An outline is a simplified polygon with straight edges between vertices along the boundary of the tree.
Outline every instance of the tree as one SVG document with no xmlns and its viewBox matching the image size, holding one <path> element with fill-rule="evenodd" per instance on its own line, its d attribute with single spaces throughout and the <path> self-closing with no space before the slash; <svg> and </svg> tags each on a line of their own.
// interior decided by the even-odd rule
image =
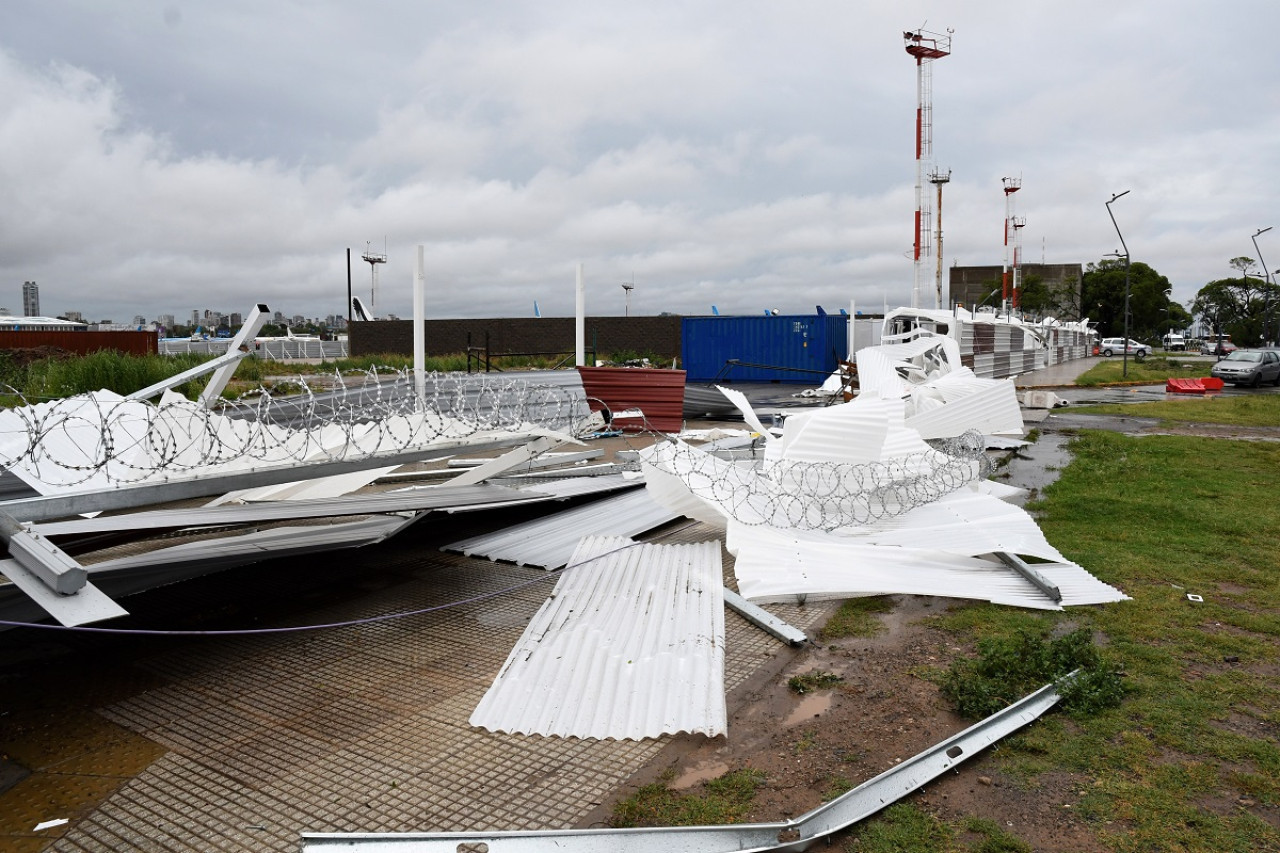
<svg viewBox="0 0 1280 853">
<path fill-rule="evenodd" d="M 1239 278 L 1221 279 L 1209 282 L 1198 291 L 1192 306 L 1192 313 L 1200 318 L 1212 331 L 1214 335 L 1229 334 L 1235 342 L 1251 345 L 1265 341 L 1264 328 L 1269 309 L 1273 316 L 1280 307 L 1277 300 L 1280 289 L 1253 274 L 1254 259 L 1246 257 L 1236 257 L 1228 263 L 1241 274 Z"/>
<path fill-rule="evenodd" d="M 1124 335 L 1125 264 L 1123 259 L 1104 259 L 1096 264 L 1089 263 L 1084 274 L 1082 314 L 1098 321 L 1098 327 L 1104 336 L 1120 336 Z M 1129 334 L 1133 339 L 1152 341 L 1162 336 L 1168 327 L 1167 312 L 1172 304 L 1168 295 L 1171 290 L 1170 282 L 1147 264 L 1133 261 L 1128 268 L 1130 313 Z"/>
</svg>

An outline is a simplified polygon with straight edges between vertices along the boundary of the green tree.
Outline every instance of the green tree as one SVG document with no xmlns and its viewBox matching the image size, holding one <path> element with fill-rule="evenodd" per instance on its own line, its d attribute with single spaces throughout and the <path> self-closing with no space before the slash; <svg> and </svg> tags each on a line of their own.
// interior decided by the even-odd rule
<svg viewBox="0 0 1280 853">
<path fill-rule="evenodd" d="M 1264 326 L 1269 314 L 1272 320 L 1270 327 L 1274 329 L 1275 314 L 1280 310 L 1280 289 L 1253 274 L 1254 259 L 1242 256 L 1231 259 L 1229 265 L 1240 273 L 1240 277 L 1215 280 L 1206 284 L 1198 291 L 1192 306 L 1192 313 L 1203 321 L 1215 334 L 1229 334 L 1234 342 L 1244 345 L 1253 345 L 1264 341 Z"/>
<path fill-rule="evenodd" d="M 1088 264 L 1084 274 L 1082 314 L 1097 322 L 1102 336 L 1123 336 L 1124 330 L 1125 279 L 1126 275 L 1124 259 L 1108 259 Z M 1172 310 L 1169 296 L 1171 285 L 1168 279 L 1145 263 L 1133 261 L 1128 268 L 1130 313 L 1129 334 L 1134 340 L 1153 341 L 1162 336 L 1168 325 L 1168 311 Z"/>
</svg>

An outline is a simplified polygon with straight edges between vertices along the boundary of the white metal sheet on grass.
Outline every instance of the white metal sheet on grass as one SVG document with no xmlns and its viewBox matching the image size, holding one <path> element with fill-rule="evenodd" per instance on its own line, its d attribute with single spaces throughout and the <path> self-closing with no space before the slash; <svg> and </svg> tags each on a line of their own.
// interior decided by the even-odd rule
<svg viewBox="0 0 1280 853">
<path fill-rule="evenodd" d="M 491 731 L 598 739 L 640 739 L 678 732 L 702 733 L 712 737 L 727 733 L 724 691 L 724 623 L 720 547 L 718 542 L 680 545 L 638 544 L 622 537 L 590 537 L 582 540 L 554 591 L 517 642 L 497 678 L 470 717 L 471 724 Z"/>
<path fill-rule="evenodd" d="M 750 601 L 791 603 L 798 599 L 834 599 L 889 594 L 914 594 L 989 601 L 993 603 L 1039 609 L 1059 610 L 1066 606 L 1127 600 L 1127 595 L 1097 579 L 1073 563 L 1038 563 L 1033 566 L 1062 592 L 1061 605 L 1054 602 L 1027 580 L 997 561 L 955 554 L 939 549 L 899 547 L 856 542 L 839 535 L 729 523 L 729 549 L 737 553 L 735 568 L 740 593 Z"/>
<path fill-rule="evenodd" d="M 613 535 L 631 537 L 659 526 L 678 517 L 677 513 L 656 503 L 646 490 L 636 490 L 495 531 L 444 545 L 441 550 L 523 565 L 554 569 L 566 565 L 581 539 L 587 536 Z"/>
</svg>

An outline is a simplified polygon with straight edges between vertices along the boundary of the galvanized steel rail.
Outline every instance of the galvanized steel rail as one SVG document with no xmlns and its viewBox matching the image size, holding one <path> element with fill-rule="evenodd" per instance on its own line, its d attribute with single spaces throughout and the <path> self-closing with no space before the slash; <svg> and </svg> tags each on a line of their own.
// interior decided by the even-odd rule
<svg viewBox="0 0 1280 853">
<path fill-rule="evenodd" d="M 360 853 L 456 853 L 460 850 L 482 850 L 488 853 L 593 853 L 604 850 L 626 853 L 753 853 L 757 851 L 803 851 L 824 837 L 860 822 L 1048 711 L 1060 699 L 1056 684 L 1049 684 L 1024 699 L 899 764 L 845 794 L 793 820 L 772 823 L 714 826 L 459 833 L 303 833 L 302 851 L 345 850 Z M 1074 677 L 1073 672 L 1058 683 Z"/>
</svg>

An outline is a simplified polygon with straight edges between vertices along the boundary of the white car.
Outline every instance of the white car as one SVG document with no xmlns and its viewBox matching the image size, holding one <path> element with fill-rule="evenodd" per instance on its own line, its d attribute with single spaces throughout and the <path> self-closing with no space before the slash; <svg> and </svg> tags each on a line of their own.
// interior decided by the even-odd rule
<svg viewBox="0 0 1280 853">
<path fill-rule="evenodd" d="M 1099 348 L 1101 355 L 1110 357 L 1115 354 L 1121 354 L 1125 352 L 1124 339 L 1120 337 L 1102 339 Z M 1150 348 L 1145 344 L 1129 339 L 1127 353 L 1143 358 L 1150 353 Z"/>
</svg>

